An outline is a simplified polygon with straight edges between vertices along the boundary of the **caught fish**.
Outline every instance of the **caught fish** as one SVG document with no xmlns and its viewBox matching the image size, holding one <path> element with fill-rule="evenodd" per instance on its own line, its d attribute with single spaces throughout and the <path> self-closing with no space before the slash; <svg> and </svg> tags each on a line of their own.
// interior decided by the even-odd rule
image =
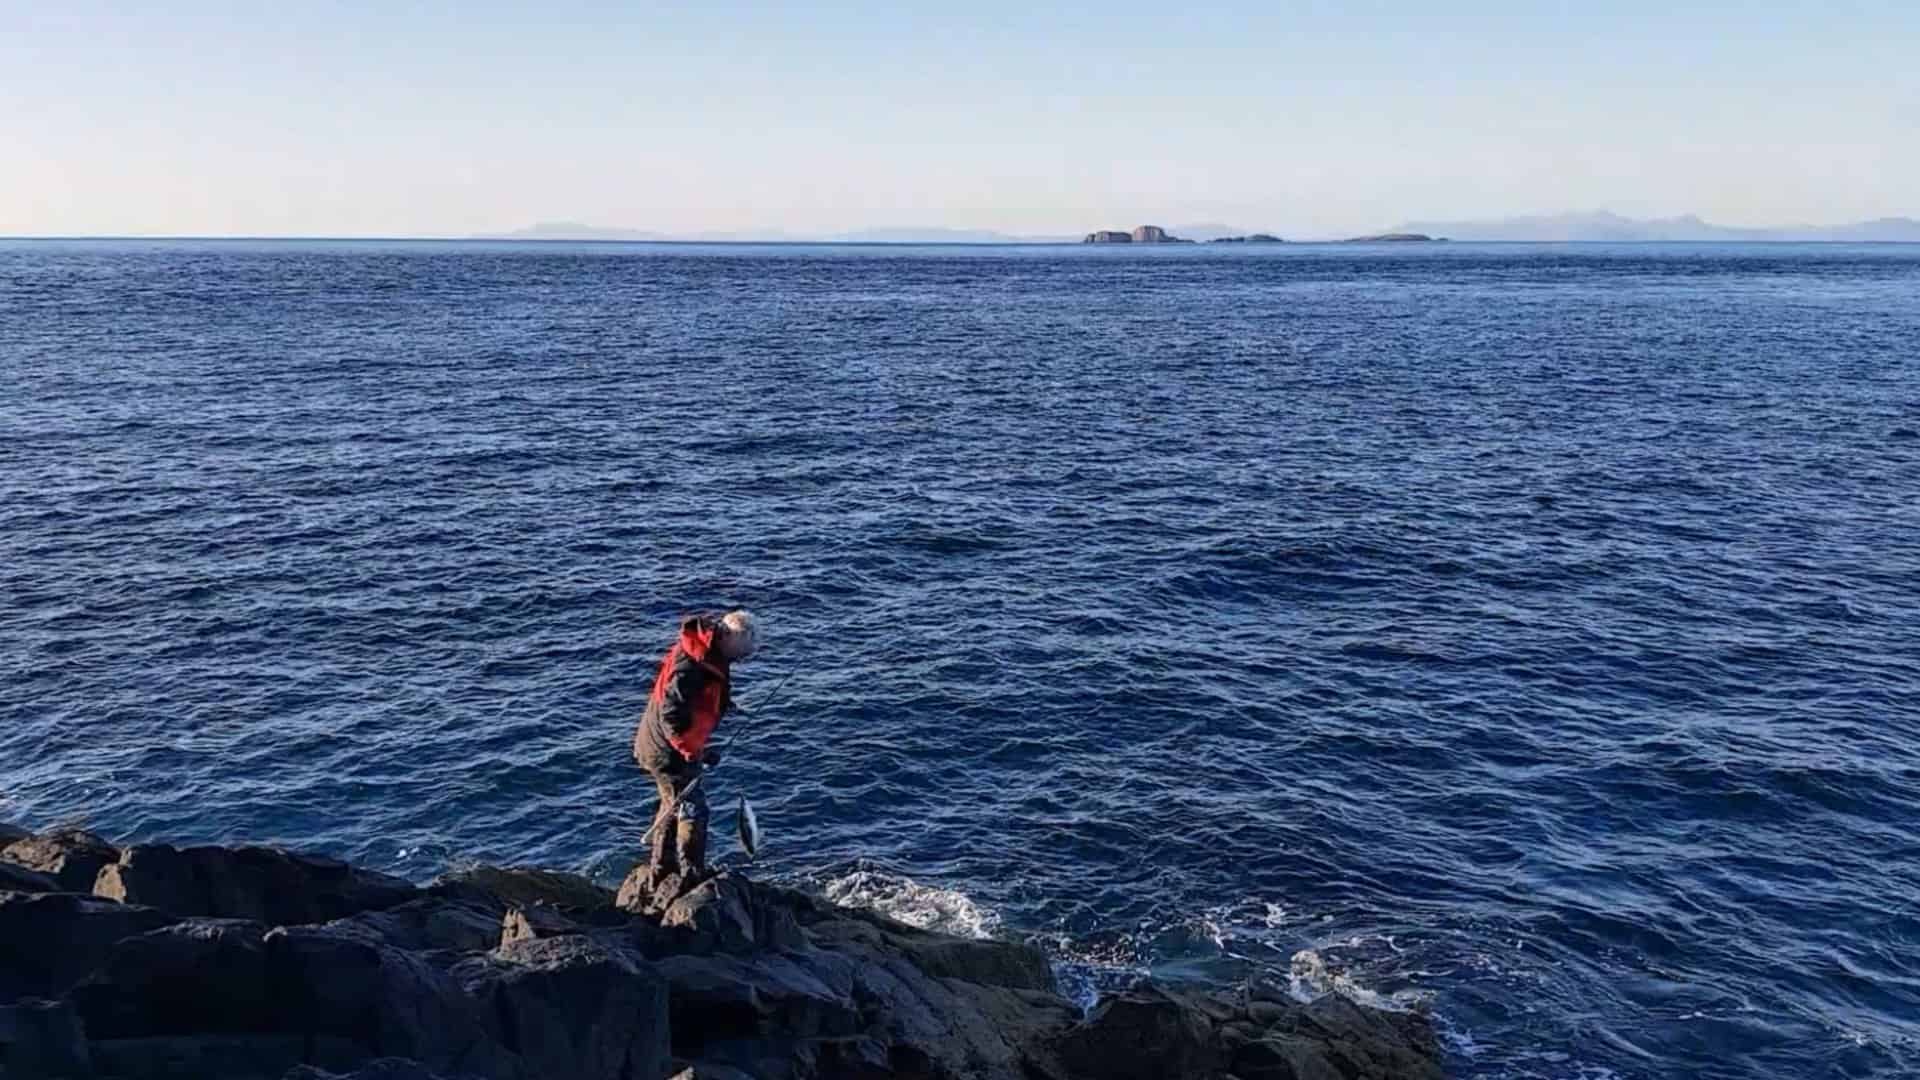
<svg viewBox="0 0 1920 1080">
<path fill-rule="evenodd" d="M 754 859 L 761 844 L 761 833 L 754 810 L 743 794 L 738 800 L 736 808 L 736 827 L 739 843 L 750 861 Z"/>
</svg>

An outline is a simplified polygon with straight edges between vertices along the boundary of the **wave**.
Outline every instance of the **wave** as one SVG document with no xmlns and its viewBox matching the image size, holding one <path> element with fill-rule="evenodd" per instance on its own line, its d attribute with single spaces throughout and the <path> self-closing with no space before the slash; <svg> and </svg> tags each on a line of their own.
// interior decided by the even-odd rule
<svg viewBox="0 0 1920 1080">
<path fill-rule="evenodd" d="M 978 903 L 961 890 L 920 884 L 905 876 L 869 869 L 858 869 L 826 881 L 819 886 L 821 895 L 839 906 L 868 909 L 918 928 L 978 939 L 990 938 L 1001 925 L 1000 913 Z"/>
</svg>

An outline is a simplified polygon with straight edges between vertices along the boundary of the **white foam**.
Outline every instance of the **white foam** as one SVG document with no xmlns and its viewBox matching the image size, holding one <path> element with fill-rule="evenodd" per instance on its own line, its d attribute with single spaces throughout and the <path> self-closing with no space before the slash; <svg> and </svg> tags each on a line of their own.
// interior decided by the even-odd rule
<svg viewBox="0 0 1920 1080">
<path fill-rule="evenodd" d="M 1362 1005 L 1381 1010 L 1406 1012 L 1430 1005 L 1433 995 L 1429 990 L 1403 990 L 1384 995 L 1360 984 L 1345 972 L 1330 969 L 1319 952 L 1313 949 L 1303 949 L 1294 953 L 1289 963 L 1288 986 L 1290 995 L 1304 1003 L 1329 994 L 1337 994 Z"/>
<path fill-rule="evenodd" d="M 905 876 L 863 869 L 827 881 L 820 890 L 826 899 L 841 906 L 869 909 L 912 926 L 964 937 L 987 938 L 1001 924 L 999 913 L 977 903 L 960 890 L 922 885 Z"/>
</svg>

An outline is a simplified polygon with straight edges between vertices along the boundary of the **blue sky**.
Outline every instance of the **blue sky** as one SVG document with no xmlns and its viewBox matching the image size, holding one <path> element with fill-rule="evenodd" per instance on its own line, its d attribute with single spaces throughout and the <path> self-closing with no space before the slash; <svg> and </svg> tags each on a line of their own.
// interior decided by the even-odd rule
<svg viewBox="0 0 1920 1080">
<path fill-rule="evenodd" d="M 0 2 L 0 234 L 466 235 L 557 219 L 672 231 L 783 229 L 799 233 L 920 224 L 1055 234 L 1145 222 L 1221 221 L 1304 236 L 1376 229 L 1401 221 L 1603 208 L 1641 217 L 1695 212 L 1727 225 L 1841 221 L 1920 212 L 1920 3 L 1304 3 L 1065 6 L 983 0 L 965 6 L 543 3 L 258 5 Z"/>
</svg>

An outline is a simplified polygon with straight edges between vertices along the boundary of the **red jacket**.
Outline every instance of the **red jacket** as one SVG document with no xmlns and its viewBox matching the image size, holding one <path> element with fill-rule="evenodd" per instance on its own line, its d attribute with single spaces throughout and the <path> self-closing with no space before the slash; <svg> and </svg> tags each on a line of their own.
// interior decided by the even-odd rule
<svg viewBox="0 0 1920 1080">
<path fill-rule="evenodd" d="M 718 624 L 710 618 L 694 616 L 682 622 L 679 637 L 661 661 L 642 724 L 643 734 L 662 740 L 688 761 L 699 759 L 720 719 L 730 705 L 730 676 L 728 663 L 713 646 Z"/>
</svg>

